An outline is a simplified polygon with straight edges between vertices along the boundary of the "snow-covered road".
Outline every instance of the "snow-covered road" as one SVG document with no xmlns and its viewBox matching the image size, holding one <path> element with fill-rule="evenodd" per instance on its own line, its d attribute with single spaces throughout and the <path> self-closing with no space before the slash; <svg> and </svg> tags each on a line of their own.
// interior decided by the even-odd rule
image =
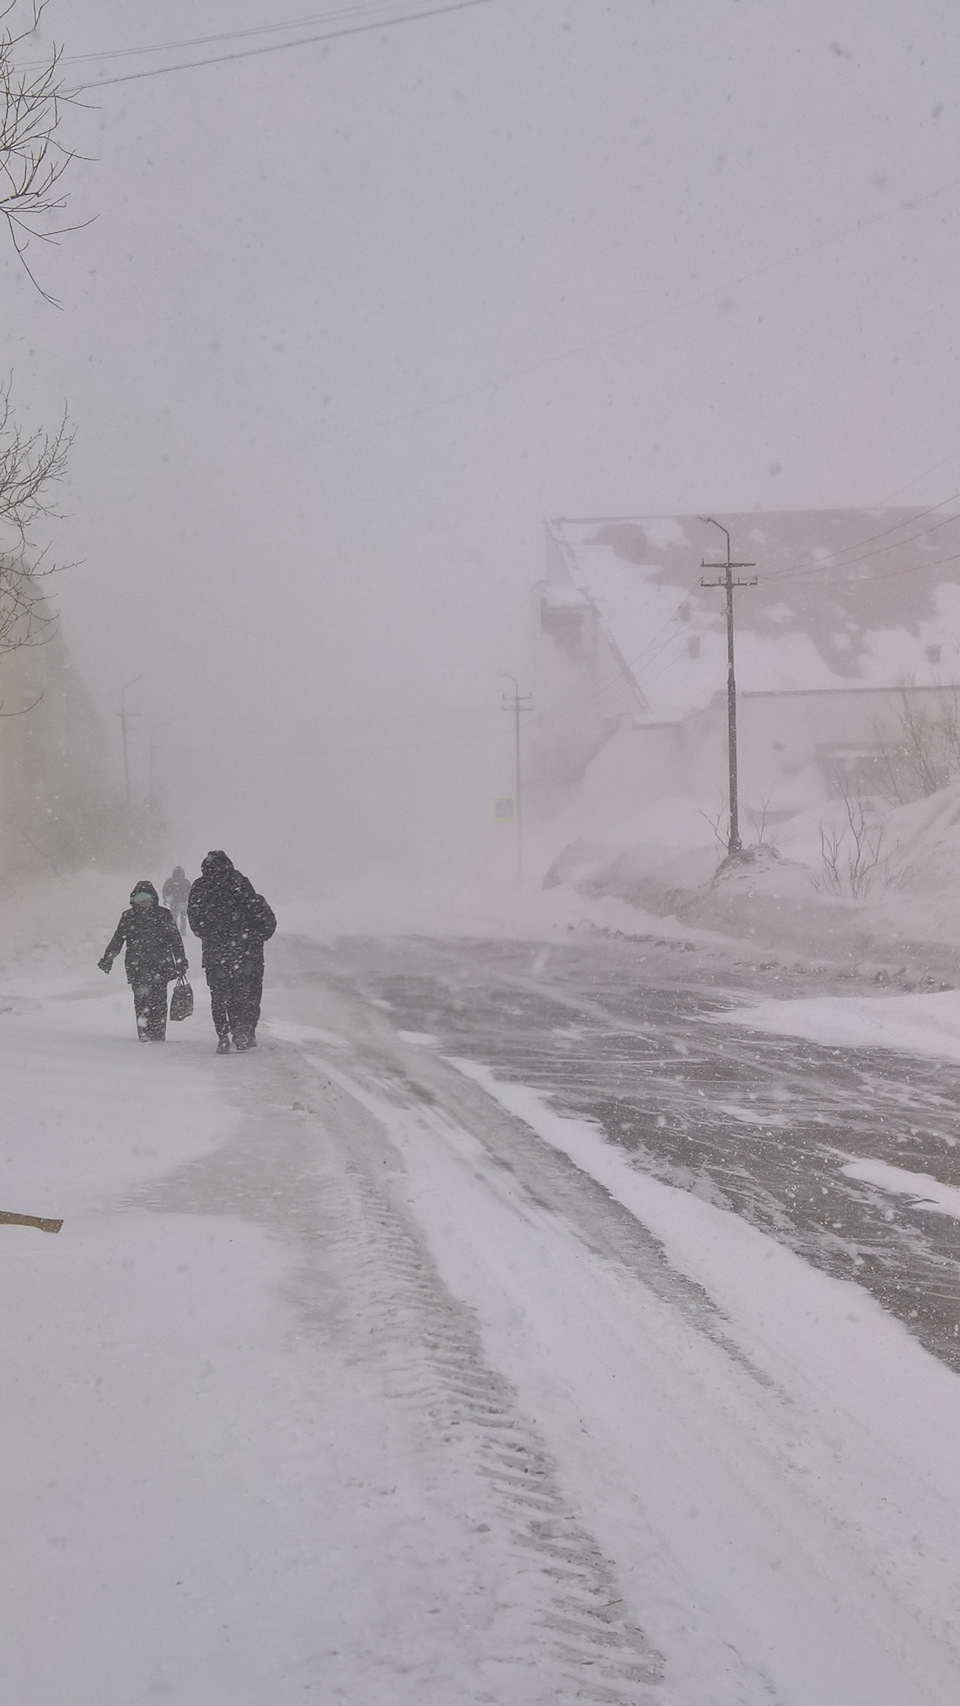
<svg viewBox="0 0 960 1706">
<path fill-rule="evenodd" d="M 756 964 L 756 955 L 731 953 L 732 944 L 606 937 L 590 931 L 547 942 L 523 939 L 340 941 L 335 951 L 302 947 L 316 977 L 385 1005 L 400 1031 L 433 1034 L 442 1053 L 467 1057 L 510 1085 L 535 1087 L 561 1112 L 594 1123 L 645 1172 L 736 1212 L 836 1278 L 853 1278 L 960 1374 L 960 1219 L 930 1210 L 931 1190 L 942 1208 L 960 1186 L 957 1111 L 960 1100 L 960 997 L 955 993 L 895 994 L 819 967 Z"/>
<path fill-rule="evenodd" d="M 126 993 L 88 981 L 15 998 L 0 1023 L 4 1100 L 0 1207 L 66 1217 L 60 1236 L 0 1228 L 4 1286 L 4 1666 L 17 1706 L 139 1706 L 163 1697 L 211 1706 L 288 1706 L 305 1699 L 361 1706 L 527 1706 L 579 1700 L 699 1706 L 940 1706 L 960 1694 L 958 1379 L 859 1287 L 822 1273 L 736 1215 L 642 1172 L 585 1121 L 559 1117 L 544 1095 L 403 1029 L 387 1007 L 315 974 L 314 960 L 291 945 L 257 1055 L 215 1059 L 203 1012 L 159 1051 L 132 1041 Z"/>
</svg>

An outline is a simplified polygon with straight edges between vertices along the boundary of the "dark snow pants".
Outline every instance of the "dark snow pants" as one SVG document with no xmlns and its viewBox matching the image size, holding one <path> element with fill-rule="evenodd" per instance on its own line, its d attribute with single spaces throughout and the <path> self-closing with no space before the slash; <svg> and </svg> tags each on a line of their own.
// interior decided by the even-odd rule
<svg viewBox="0 0 960 1706">
<path fill-rule="evenodd" d="M 167 1020 L 167 978 L 146 978 L 140 975 L 132 985 L 138 1034 L 141 1040 L 164 1040 Z"/>
<path fill-rule="evenodd" d="M 245 1044 L 253 1042 L 259 1020 L 263 978 L 263 966 L 250 966 L 227 970 L 221 967 L 207 966 L 206 977 L 211 999 L 211 1008 L 214 1025 L 220 1040 L 232 1039 L 234 1043 Z"/>
</svg>

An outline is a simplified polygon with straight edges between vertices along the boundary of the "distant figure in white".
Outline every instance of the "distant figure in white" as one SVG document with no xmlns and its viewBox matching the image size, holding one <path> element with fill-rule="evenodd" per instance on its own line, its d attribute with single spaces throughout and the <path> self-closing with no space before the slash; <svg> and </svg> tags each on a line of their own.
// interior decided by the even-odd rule
<svg viewBox="0 0 960 1706">
<path fill-rule="evenodd" d="M 169 909 L 182 936 L 186 934 L 187 922 L 187 907 L 191 886 L 191 880 L 187 878 L 182 867 L 177 865 L 162 886 L 162 904 Z"/>
</svg>

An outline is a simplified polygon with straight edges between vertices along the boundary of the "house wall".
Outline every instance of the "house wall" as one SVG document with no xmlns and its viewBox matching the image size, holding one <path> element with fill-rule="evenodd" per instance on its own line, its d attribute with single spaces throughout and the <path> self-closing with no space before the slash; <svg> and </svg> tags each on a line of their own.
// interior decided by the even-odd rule
<svg viewBox="0 0 960 1706">
<path fill-rule="evenodd" d="M 807 785 L 825 796 L 837 791 L 837 776 L 844 772 L 850 754 L 880 752 L 883 728 L 895 733 L 902 711 L 902 691 L 892 688 L 740 694 L 737 702 L 739 791 L 742 802 L 770 800 L 775 811 L 779 800 L 799 810 L 801 802 L 790 793 L 804 773 L 816 768 Z M 680 724 L 679 759 L 690 787 L 708 802 L 727 795 L 727 695 L 718 694 L 710 707 L 687 718 Z M 932 712 L 940 705 L 956 703 L 955 688 L 911 688 L 911 700 Z"/>
<path fill-rule="evenodd" d="M 683 759 L 682 734 L 678 724 L 624 725 L 611 744 L 611 757 L 616 759 L 616 790 L 608 790 L 609 822 L 622 821 L 641 816 L 652 800 L 675 795 L 682 790 L 678 785 Z M 604 762 L 605 752 L 591 767 L 591 772 Z"/>
<path fill-rule="evenodd" d="M 535 714 L 527 724 L 528 801 L 532 811 L 543 820 L 562 807 L 569 788 L 581 779 L 593 759 L 619 729 L 647 710 L 646 703 L 617 648 L 606 633 L 589 598 L 584 594 L 579 601 L 551 604 L 551 594 L 576 595 L 576 587 L 558 544 L 548 530 L 546 546 L 546 576 L 533 587 L 530 616 L 529 650 Z"/>
<path fill-rule="evenodd" d="M 613 774 L 628 748 L 627 793 L 639 776 L 641 794 L 690 795 L 709 816 L 725 808 L 728 778 L 726 693 L 722 685 L 707 708 L 682 714 L 724 679 L 725 667 L 691 672 L 679 632 L 668 655 L 669 669 L 658 663 L 647 684 L 652 710 L 630 668 L 655 641 L 661 626 L 653 581 L 683 585 L 691 517 L 601 522 L 556 521 L 546 528 L 546 577 L 533 592 L 531 639 L 536 712 L 528 725 L 534 811 L 551 818 L 598 772 Z M 776 690 L 738 694 L 739 788 L 742 814 L 749 829 L 750 809 L 769 804 L 773 814 L 787 815 L 835 795 L 844 777 L 864 786 L 881 781 L 884 724 L 895 742 L 902 719 L 902 692 L 895 684 L 912 618 L 904 612 L 902 591 L 885 579 L 879 591 L 857 591 L 863 658 L 841 651 L 831 628 L 823 628 L 819 602 L 795 590 L 792 628 L 781 633 L 783 610 L 771 607 L 749 640 L 756 655 L 741 677 Z M 823 545 L 846 536 L 857 514 L 831 513 L 738 518 L 751 555 L 780 552 L 789 567 L 803 542 Z M 939 584 L 943 565 L 932 560 L 925 594 L 931 635 L 949 631 L 945 598 L 960 599 L 960 589 Z M 946 650 L 933 642 L 922 645 L 917 678 L 932 684 L 945 667 Z M 929 685 L 910 690 L 920 709 L 957 701 L 957 688 Z M 557 617 L 544 624 L 541 603 L 552 587 L 571 595 L 557 599 Z M 788 679 L 851 684 L 779 690 Z M 858 687 L 852 682 L 870 679 L 865 662 L 887 686 Z M 882 614 L 885 623 L 878 639 L 870 624 Z"/>
</svg>

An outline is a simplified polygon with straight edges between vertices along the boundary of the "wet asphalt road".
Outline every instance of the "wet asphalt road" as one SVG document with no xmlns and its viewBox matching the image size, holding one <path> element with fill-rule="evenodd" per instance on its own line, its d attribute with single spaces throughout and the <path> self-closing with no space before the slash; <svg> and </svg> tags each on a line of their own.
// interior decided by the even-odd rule
<svg viewBox="0 0 960 1706">
<path fill-rule="evenodd" d="M 879 1160 L 960 1187 L 960 1065 L 876 1049 L 835 1048 L 704 1021 L 753 999 L 876 992 L 876 986 L 816 968 L 735 963 L 713 948 L 577 931 L 558 943 L 425 939 L 351 939 L 326 947 L 299 942 L 286 975 L 281 944 L 272 969 L 282 980 L 315 976 L 347 996 L 387 1007 L 396 1029 L 432 1034 L 443 1051 L 484 1062 L 501 1079 L 533 1085 L 561 1112 L 592 1120 L 650 1174 L 737 1212 L 826 1272 L 861 1284 L 943 1361 L 960 1372 L 960 1222 L 842 1174 L 852 1159 Z"/>
</svg>

